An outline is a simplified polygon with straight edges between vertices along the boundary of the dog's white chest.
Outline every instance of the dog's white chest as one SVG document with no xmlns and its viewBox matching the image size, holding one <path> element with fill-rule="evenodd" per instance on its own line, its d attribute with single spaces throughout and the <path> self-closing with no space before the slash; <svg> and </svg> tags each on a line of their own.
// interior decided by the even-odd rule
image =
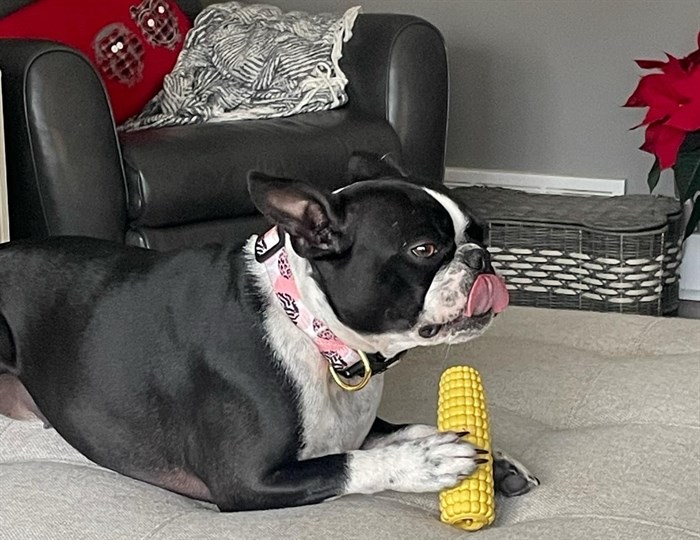
<svg viewBox="0 0 700 540">
<path fill-rule="evenodd" d="M 303 442 L 298 458 L 304 459 L 357 449 L 362 445 L 373 424 L 380 401 L 383 385 L 383 375 L 373 377 L 365 388 L 356 392 L 348 392 L 340 388 L 332 381 L 328 372 L 328 363 L 308 336 L 304 335 L 288 317 L 276 299 L 268 305 L 264 320 L 267 340 L 277 359 L 287 374 L 297 387 Z M 273 297 L 274 293 L 265 270 L 258 266 L 251 266 L 259 278 L 258 285 L 267 296 Z M 247 247 L 250 258 L 253 251 L 253 241 Z M 304 276 L 303 272 L 297 271 L 296 276 Z"/>
<path fill-rule="evenodd" d="M 299 455 L 300 460 L 359 448 L 364 441 L 376 417 L 383 387 L 383 375 L 372 378 L 365 388 L 356 392 L 347 392 L 332 382 L 328 370 L 328 364 L 313 343 L 304 336 L 300 339 L 296 328 L 280 310 L 270 310 L 266 321 L 268 325 L 268 339 L 276 352 L 278 360 L 297 387 L 298 403 L 302 426 L 303 446 Z"/>
<path fill-rule="evenodd" d="M 302 427 L 303 445 L 298 458 L 303 459 L 356 449 L 362 445 L 375 419 L 381 396 L 383 385 L 383 375 L 373 377 L 366 387 L 356 392 L 346 392 L 330 380 L 327 361 L 322 357 L 314 344 L 305 335 L 300 337 L 299 331 L 278 305 L 273 304 L 266 315 L 267 337 L 279 361 L 298 389 L 298 398 Z"/>
<path fill-rule="evenodd" d="M 383 384 L 383 376 L 375 376 L 365 388 L 357 392 L 348 392 L 341 389 L 333 383 L 323 385 L 321 381 L 315 381 L 312 387 L 302 388 L 300 404 L 301 408 L 304 445 L 299 457 L 303 459 L 343 452 L 359 448 L 364 441 L 375 419 L 381 396 Z"/>
</svg>

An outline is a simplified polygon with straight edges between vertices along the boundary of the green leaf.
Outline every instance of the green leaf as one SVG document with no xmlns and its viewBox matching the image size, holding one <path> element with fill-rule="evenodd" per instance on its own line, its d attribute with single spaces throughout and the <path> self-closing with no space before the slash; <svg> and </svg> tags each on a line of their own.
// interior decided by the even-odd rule
<svg viewBox="0 0 700 540">
<path fill-rule="evenodd" d="M 675 181 L 678 190 L 678 194 L 682 202 L 691 199 L 696 192 L 700 191 L 700 149 L 690 152 L 679 153 L 676 163 L 673 168 Z"/>
<path fill-rule="evenodd" d="M 697 226 L 700 221 L 700 198 L 693 203 L 693 209 L 686 227 L 685 232 L 684 239 L 688 238 L 692 234 L 694 233 Z"/>
<path fill-rule="evenodd" d="M 700 130 L 695 131 L 687 133 L 686 137 L 681 145 L 679 152 L 683 153 L 692 151 L 700 149 Z"/>
<path fill-rule="evenodd" d="M 654 163 L 648 175 L 647 181 L 649 188 L 650 192 L 653 192 L 659 181 L 661 172 L 659 163 L 658 159 L 655 159 Z"/>
</svg>

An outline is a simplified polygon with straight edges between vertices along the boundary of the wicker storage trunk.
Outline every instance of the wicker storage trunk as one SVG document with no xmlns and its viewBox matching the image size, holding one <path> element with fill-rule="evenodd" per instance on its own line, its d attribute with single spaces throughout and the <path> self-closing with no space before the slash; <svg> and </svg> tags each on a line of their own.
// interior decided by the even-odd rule
<svg viewBox="0 0 700 540">
<path fill-rule="evenodd" d="M 675 199 L 648 195 L 632 195 L 606 198 L 533 194 L 498 188 L 469 187 L 454 189 L 456 193 L 484 224 L 484 242 L 491 254 L 493 266 L 505 279 L 510 292 L 512 304 L 540 307 L 608 311 L 654 315 L 672 315 L 678 310 L 679 268 L 681 259 L 682 215 L 680 204 Z"/>
</svg>

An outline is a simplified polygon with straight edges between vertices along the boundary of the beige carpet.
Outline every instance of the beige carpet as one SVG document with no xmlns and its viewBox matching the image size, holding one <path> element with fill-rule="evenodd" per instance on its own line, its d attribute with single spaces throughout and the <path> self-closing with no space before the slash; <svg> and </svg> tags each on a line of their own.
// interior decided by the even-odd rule
<svg viewBox="0 0 700 540">
<path fill-rule="evenodd" d="M 544 484 L 524 497 L 498 501 L 496 523 L 479 533 L 464 533 L 438 522 L 436 494 L 406 495 L 387 493 L 372 497 L 349 497 L 311 507 L 265 512 L 218 514 L 209 506 L 154 488 L 92 465 L 65 444 L 53 430 L 43 430 L 39 424 L 14 422 L 0 417 L 0 539 L 203 539 L 262 538 L 339 539 L 460 538 L 538 540 L 596 539 L 655 540 L 700 538 L 700 321 L 517 308 L 510 308 L 485 336 L 465 346 L 416 350 L 388 373 L 383 415 L 393 421 L 435 422 L 437 379 L 447 365 L 469 363 L 481 371 L 491 410 L 494 443 L 528 465 Z"/>
</svg>

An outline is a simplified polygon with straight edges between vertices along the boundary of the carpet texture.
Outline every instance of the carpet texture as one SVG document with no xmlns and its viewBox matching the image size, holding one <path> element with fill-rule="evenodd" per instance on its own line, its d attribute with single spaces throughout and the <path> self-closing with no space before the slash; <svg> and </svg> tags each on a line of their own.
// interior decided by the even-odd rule
<svg viewBox="0 0 700 540">
<path fill-rule="evenodd" d="M 450 365 L 468 363 L 481 372 L 491 411 L 493 443 L 527 465 L 543 484 L 525 497 L 497 501 L 497 519 L 491 527 L 474 534 L 462 532 L 438 522 L 437 495 L 384 493 L 376 496 L 353 496 L 310 507 L 262 512 L 220 514 L 211 507 L 96 467 L 72 449 L 52 430 L 44 430 L 40 424 L 17 422 L 0 417 L 0 539 L 9 539 L 248 539 L 280 538 L 329 539 L 463 538 L 536 540 L 613 539 L 655 540 L 700 538 L 700 321 L 512 307 L 499 317 L 486 335 L 466 345 L 415 350 L 386 375 L 386 390 L 381 413 L 387 420 L 434 423 L 439 374 Z"/>
</svg>

